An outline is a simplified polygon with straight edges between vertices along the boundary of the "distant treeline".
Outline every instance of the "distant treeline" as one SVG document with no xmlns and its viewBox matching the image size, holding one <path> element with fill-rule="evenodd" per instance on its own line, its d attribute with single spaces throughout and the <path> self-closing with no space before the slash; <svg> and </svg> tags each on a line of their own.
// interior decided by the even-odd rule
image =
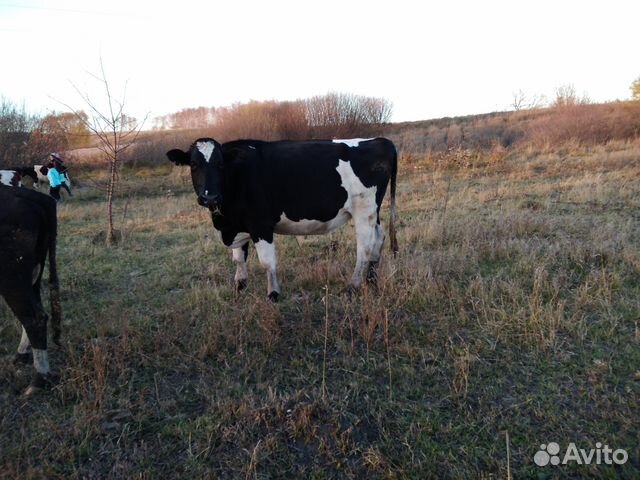
<svg viewBox="0 0 640 480">
<path fill-rule="evenodd" d="M 316 105 L 321 114 L 312 122 L 308 122 L 310 101 L 305 105 L 295 102 L 252 102 L 218 110 L 216 114 L 217 122 L 208 128 L 183 129 L 148 132 L 128 154 L 132 163 L 154 163 L 156 158 L 164 162 L 164 153 L 169 147 L 186 147 L 199 136 L 209 136 L 224 141 L 240 138 L 252 138 L 269 140 L 284 139 L 365 137 L 384 134 L 392 139 L 403 157 L 419 158 L 445 154 L 450 151 L 479 152 L 507 151 L 516 148 L 529 148 L 544 149 L 560 147 L 569 144 L 590 145 L 603 144 L 615 140 L 634 140 L 640 137 L 640 101 L 615 102 L 602 104 L 591 104 L 584 100 L 572 102 L 565 99 L 547 106 L 524 110 L 445 118 L 413 122 L 391 123 L 362 122 L 341 120 L 334 110 Z"/>
<path fill-rule="evenodd" d="M 324 95 L 292 101 L 252 101 L 248 103 L 238 103 L 228 107 L 201 107 L 184 109 L 177 112 L 155 118 L 153 122 L 154 129 L 166 130 L 185 129 L 209 130 L 215 133 L 215 137 L 224 140 L 243 138 L 259 138 L 264 140 L 317 138 L 335 135 L 346 136 L 379 132 L 380 126 L 390 120 L 392 109 L 392 103 L 382 98 L 370 97 L 344 93 L 331 93 Z"/>
<path fill-rule="evenodd" d="M 50 114 L 42 116 L 29 113 L 24 106 L 20 107 L 5 98 L 0 97 L 0 169 L 8 167 L 31 165 L 44 162 L 50 152 L 59 152 L 88 145 L 91 140 L 89 132 L 85 127 L 81 118 L 85 114 L 81 112 L 77 115 L 73 113 Z"/>
<path fill-rule="evenodd" d="M 123 153 L 123 160 L 133 166 L 151 164 L 164 160 L 166 150 L 179 146 L 185 148 L 198 137 L 211 137 L 222 142 L 246 138 L 265 140 L 370 137 L 383 134 L 392 112 L 392 104 L 386 99 L 342 93 L 330 93 L 325 95 L 294 101 L 256 101 L 235 104 L 229 107 L 203 107 L 184 109 L 175 113 L 156 118 L 153 122 L 155 129 L 140 136 L 135 145 Z"/>
<path fill-rule="evenodd" d="M 597 104 L 568 95 L 560 96 L 548 106 L 460 117 L 398 123 L 390 123 L 391 103 L 385 99 L 338 93 L 331 93 L 303 100 L 252 102 L 224 107 L 202 107 L 187 109 L 155 119 L 153 130 L 142 132 L 132 146 L 122 153 L 122 163 L 131 167 L 160 165 L 166 161 L 165 152 L 174 147 L 185 148 L 198 137 L 212 137 L 222 142 L 243 138 L 270 140 L 387 136 L 395 142 L 402 157 L 417 159 L 443 155 L 454 150 L 463 157 L 474 152 L 502 152 L 516 148 L 556 148 L 567 144 L 590 145 L 603 144 L 616 140 L 636 140 L 640 135 L 640 101 L 616 102 Z M 44 117 L 33 116 L 3 99 L 0 103 L 0 167 L 40 162 L 51 151 L 70 151 L 90 144 L 90 136 L 76 115 L 69 113 L 48 115 Z M 100 165 L 99 152 L 95 153 L 86 164 Z M 72 153 L 66 157 L 74 162 Z"/>
</svg>

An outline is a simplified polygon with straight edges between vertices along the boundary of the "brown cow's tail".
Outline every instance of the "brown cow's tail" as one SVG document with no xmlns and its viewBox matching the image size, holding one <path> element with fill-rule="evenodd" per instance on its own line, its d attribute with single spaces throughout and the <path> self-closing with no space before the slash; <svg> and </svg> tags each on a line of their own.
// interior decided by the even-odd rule
<svg viewBox="0 0 640 480">
<path fill-rule="evenodd" d="M 52 217 L 51 230 L 49 240 L 49 290 L 51 313 L 51 324 L 53 336 L 53 341 L 60 346 L 61 326 L 61 320 L 62 314 L 61 310 L 59 284 L 56 261 L 57 216 L 55 205 L 52 210 Z"/>
<path fill-rule="evenodd" d="M 390 212 L 389 227 L 390 247 L 395 257 L 399 251 L 395 228 L 396 214 L 396 192 L 397 170 L 398 167 L 397 152 L 394 147 L 394 154 L 390 182 Z"/>
</svg>

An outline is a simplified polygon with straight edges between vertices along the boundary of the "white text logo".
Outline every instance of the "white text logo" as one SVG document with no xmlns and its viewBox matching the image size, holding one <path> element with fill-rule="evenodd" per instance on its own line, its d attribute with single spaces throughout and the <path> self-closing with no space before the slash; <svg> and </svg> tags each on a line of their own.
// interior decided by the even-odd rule
<svg viewBox="0 0 640 480">
<path fill-rule="evenodd" d="M 572 462 L 580 465 L 601 464 L 610 465 L 614 464 L 621 465 L 627 462 L 628 458 L 628 453 L 623 449 L 618 449 L 614 450 L 605 444 L 604 447 L 601 442 L 596 443 L 595 448 L 588 449 L 578 448 L 574 442 L 570 443 L 562 455 L 559 443 L 553 442 L 549 443 L 540 445 L 540 449 L 534 456 L 534 462 L 539 466 L 543 467 L 549 465 L 555 466 L 560 465 L 565 465 Z"/>
</svg>

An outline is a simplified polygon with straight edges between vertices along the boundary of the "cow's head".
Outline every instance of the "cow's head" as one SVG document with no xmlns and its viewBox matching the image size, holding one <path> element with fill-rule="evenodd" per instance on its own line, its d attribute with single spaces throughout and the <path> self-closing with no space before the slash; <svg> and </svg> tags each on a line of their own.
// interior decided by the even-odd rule
<svg viewBox="0 0 640 480">
<path fill-rule="evenodd" d="M 192 182 L 200 205 L 208 208 L 213 211 L 220 210 L 223 201 L 222 192 L 223 158 L 220 144 L 211 138 L 202 138 L 195 141 L 187 152 L 178 149 L 174 149 L 167 152 L 167 156 L 175 165 L 189 165 L 191 170 Z"/>
</svg>

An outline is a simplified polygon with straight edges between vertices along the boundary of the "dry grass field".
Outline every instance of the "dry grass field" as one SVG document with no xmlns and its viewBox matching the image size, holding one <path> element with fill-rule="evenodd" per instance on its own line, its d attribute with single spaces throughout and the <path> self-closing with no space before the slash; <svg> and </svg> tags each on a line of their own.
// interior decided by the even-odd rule
<svg viewBox="0 0 640 480">
<path fill-rule="evenodd" d="M 640 412 L 640 142 L 609 142 L 607 146 L 501 150 L 485 153 L 402 158 L 398 190 L 400 255 L 393 259 L 386 244 L 378 292 L 364 290 L 350 300 L 340 294 L 356 260 L 352 227 L 298 242 L 294 237 L 277 237 L 283 298 L 277 305 L 266 301 L 266 277 L 251 249 L 248 291 L 235 295 L 232 258 L 215 235 L 206 210 L 197 206 L 187 174 L 166 166 L 123 173 L 116 221 L 123 240 L 113 249 L 93 241 L 104 225 L 104 202 L 85 177 L 75 181 L 86 186 L 60 205 L 58 255 L 63 301 L 63 348 L 52 348 L 52 365 L 62 376 L 54 390 L 26 399 L 22 395 L 31 370 L 17 370 L 9 363 L 19 340 L 18 322 L 2 322 L 0 333 L 0 478 L 242 478 L 639 478 Z M 628 451 L 627 464 L 536 466 L 533 455 L 549 441 L 591 450 L 597 442 Z M 12 318 L 3 302 L 0 317 Z"/>
</svg>

